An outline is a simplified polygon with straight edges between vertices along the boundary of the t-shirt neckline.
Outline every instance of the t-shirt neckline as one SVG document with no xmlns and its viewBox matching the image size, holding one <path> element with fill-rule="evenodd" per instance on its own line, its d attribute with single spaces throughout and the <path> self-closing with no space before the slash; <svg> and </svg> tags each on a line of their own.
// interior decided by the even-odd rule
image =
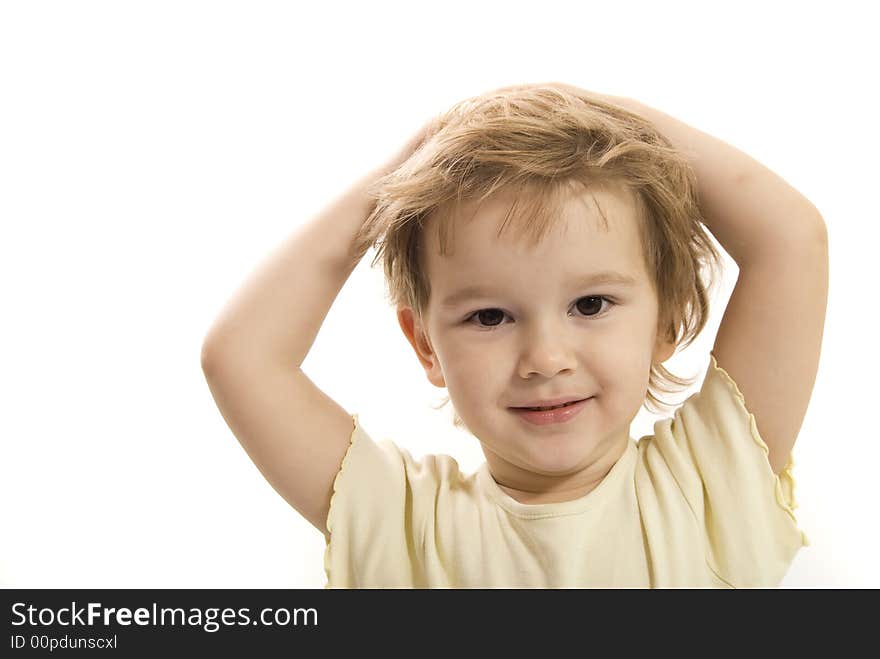
<svg viewBox="0 0 880 659">
<path fill-rule="evenodd" d="M 521 503 L 505 492 L 494 480 L 489 470 L 487 462 L 483 462 L 478 471 L 478 481 L 483 492 L 504 509 L 517 517 L 530 518 L 552 517 L 580 513 L 593 506 L 615 487 L 634 460 L 638 451 L 636 442 L 629 437 L 626 449 L 599 485 L 584 496 L 569 501 L 531 504 Z"/>
</svg>

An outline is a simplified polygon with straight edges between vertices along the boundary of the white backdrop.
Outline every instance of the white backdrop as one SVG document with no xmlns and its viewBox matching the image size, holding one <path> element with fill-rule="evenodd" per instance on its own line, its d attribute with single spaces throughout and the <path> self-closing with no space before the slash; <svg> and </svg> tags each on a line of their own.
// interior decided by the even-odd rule
<svg viewBox="0 0 880 659">
<path fill-rule="evenodd" d="M 781 175 L 820 208 L 829 229 L 831 273 L 828 314 L 819 375 L 794 454 L 798 522 L 813 544 L 800 550 L 783 587 L 879 587 L 876 466 L 880 457 L 874 382 L 878 372 L 876 311 L 878 218 L 876 155 L 880 149 L 873 65 L 880 57 L 863 3 L 742 2 L 721 18 L 715 3 L 460 2 L 416 3 L 171 2 L 4 2 L 0 7 L 0 272 L 0 585 L 24 587 L 324 587 L 324 537 L 282 500 L 256 469 L 222 419 L 200 370 L 200 344 L 224 302 L 273 248 L 356 178 L 397 150 L 425 120 L 463 98 L 504 85 L 555 80 L 644 101 L 742 149 Z M 451 408 L 431 409 L 446 393 L 429 385 L 383 296 L 381 270 L 369 268 L 370 251 L 338 296 L 302 368 L 323 390 L 359 419 L 374 439 L 391 438 L 414 455 L 449 453 L 468 471 L 484 460 L 476 440 L 451 426 Z M 702 337 L 670 362 L 673 373 L 703 370 L 737 271 L 728 256 L 725 281 Z M 651 434 L 655 418 L 641 410 L 631 436 Z"/>
</svg>

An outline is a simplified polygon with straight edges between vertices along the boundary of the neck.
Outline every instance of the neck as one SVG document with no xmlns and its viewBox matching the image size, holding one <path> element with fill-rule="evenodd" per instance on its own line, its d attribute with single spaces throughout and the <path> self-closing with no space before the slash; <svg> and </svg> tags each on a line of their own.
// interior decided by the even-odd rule
<svg viewBox="0 0 880 659">
<path fill-rule="evenodd" d="M 572 473 L 559 476 L 536 473 L 512 464 L 486 450 L 487 462 L 493 479 L 502 491 L 519 503 L 528 504 L 559 503 L 578 499 L 584 497 L 600 485 L 627 449 L 630 439 L 618 444 L 595 461 Z"/>
</svg>

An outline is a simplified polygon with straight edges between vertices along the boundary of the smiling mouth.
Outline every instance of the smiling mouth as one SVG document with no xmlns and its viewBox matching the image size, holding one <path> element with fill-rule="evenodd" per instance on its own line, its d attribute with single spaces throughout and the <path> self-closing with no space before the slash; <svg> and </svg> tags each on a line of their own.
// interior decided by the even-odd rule
<svg viewBox="0 0 880 659">
<path fill-rule="evenodd" d="M 580 400 L 557 406 L 547 408 L 513 407 L 509 408 L 521 420 L 534 426 L 547 427 L 565 426 L 573 421 L 586 408 L 588 403 L 594 397 L 589 397 Z"/>
<path fill-rule="evenodd" d="M 538 411 L 548 411 L 572 406 L 590 399 L 592 398 L 592 396 L 586 398 L 572 401 L 563 404 L 551 406 L 535 407 L 512 407 L 511 409 L 517 410 Z"/>
<path fill-rule="evenodd" d="M 568 407 L 577 403 L 581 402 L 581 400 L 577 401 L 571 401 L 571 402 L 559 405 L 546 407 L 528 407 L 514 408 L 517 409 L 522 409 L 534 411 L 544 411 L 553 410 L 565 407 Z M 587 399 L 582 399 L 583 400 Z"/>
</svg>

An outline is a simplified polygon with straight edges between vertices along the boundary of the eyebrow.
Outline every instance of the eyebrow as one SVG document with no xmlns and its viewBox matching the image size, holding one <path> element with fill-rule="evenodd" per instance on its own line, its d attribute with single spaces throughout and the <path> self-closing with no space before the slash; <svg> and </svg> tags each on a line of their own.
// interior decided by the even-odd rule
<svg viewBox="0 0 880 659">
<path fill-rule="evenodd" d="M 570 285 L 574 288 L 582 288 L 600 284 L 607 284 L 628 287 L 635 287 L 638 283 L 637 279 L 632 276 L 614 271 L 602 271 L 575 278 L 570 281 Z M 445 297 L 441 303 L 442 307 L 447 308 L 454 307 L 468 300 L 485 297 L 492 297 L 493 293 L 478 285 L 472 285 L 460 289 Z"/>
</svg>

